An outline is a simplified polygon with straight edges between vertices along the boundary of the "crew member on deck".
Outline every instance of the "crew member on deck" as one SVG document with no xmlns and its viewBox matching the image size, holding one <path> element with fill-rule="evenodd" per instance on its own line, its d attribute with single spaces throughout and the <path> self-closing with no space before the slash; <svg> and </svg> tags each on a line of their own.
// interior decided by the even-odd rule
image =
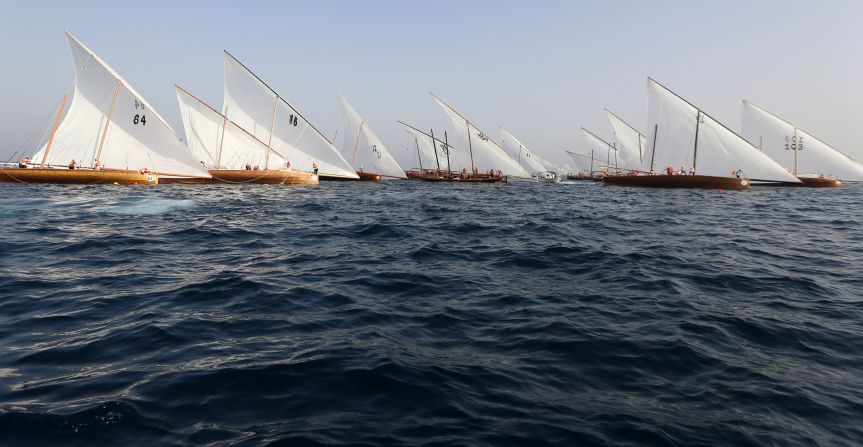
<svg viewBox="0 0 863 447">
<path fill-rule="evenodd" d="M 252 166 L 251 164 L 247 162 L 245 165 L 245 170 L 252 170 Z"/>
<path fill-rule="evenodd" d="M 71 160 L 68 166 L 68 167 L 70 170 L 74 170 L 78 168 L 78 164 L 75 159 Z"/>
<path fill-rule="evenodd" d="M 319 167 L 317 163 L 316 162 L 312 164 L 313 169 L 313 173 L 314 175 L 318 175 Z"/>
<path fill-rule="evenodd" d="M 94 170 L 98 171 L 102 170 L 102 163 L 98 159 L 94 161 Z"/>
<path fill-rule="evenodd" d="M 25 155 L 21 160 L 19 163 L 19 168 L 27 168 L 30 162 L 30 161 L 29 157 Z"/>
<path fill-rule="evenodd" d="M 669 175 L 674 175 L 674 171 L 672 167 L 670 166 L 669 165 L 666 169 L 666 174 Z"/>
<path fill-rule="evenodd" d="M 286 164 L 286 170 L 289 172 L 293 171 L 292 170 L 292 165 L 290 161 L 287 161 Z"/>
<path fill-rule="evenodd" d="M 695 174 L 695 169 L 693 165 L 689 170 L 689 174 L 690 176 L 694 176 Z"/>
</svg>

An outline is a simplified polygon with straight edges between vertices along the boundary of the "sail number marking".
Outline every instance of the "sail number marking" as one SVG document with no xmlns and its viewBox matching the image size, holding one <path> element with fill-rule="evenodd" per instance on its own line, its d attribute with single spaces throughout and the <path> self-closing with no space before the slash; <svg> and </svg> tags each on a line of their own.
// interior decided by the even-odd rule
<svg viewBox="0 0 863 447">
<path fill-rule="evenodd" d="M 785 150 L 796 150 L 801 151 L 804 149 L 803 138 L 805 137 L 799 136 L 791 136 L 785 135 Z"/>
<path fill-rule="evenodd" d="M 138 125 L 139 124 L 145 126 L 146 124 L 146 116 L 142 113 L 140 114 L 135 114 L 132 120 L 134 125 Z M 146 107 L 144 103 L 136 98 L 134 100 L 134 104 L 136 111 L 140 110 L 142 112 L 146 111 Z"/>
</svg>

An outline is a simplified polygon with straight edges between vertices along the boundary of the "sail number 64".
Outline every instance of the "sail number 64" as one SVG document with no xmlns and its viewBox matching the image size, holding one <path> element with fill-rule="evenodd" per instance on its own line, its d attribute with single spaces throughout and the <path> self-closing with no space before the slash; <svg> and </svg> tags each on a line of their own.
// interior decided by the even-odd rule
<svg viewBox="0 0 863 447">
<path fill-rule="evenodd" d="M 138 125 L 138 124 L 145 125 L 146 125 L 146 119 L 145 115 L 141 115 L 137 114 L 133 116 L 133 124 Z"/>
</svg>

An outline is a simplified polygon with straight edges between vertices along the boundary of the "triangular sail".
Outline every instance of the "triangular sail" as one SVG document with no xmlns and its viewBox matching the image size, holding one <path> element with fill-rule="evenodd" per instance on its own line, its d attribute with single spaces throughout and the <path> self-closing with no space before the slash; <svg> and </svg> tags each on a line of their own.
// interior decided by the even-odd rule
<svg viewBox="0 0 863 447">
<path fill-rule="evenodd" d="M 171 127 L 124 79 L 67 31 L 67 36 L 74 61 L 76 76 L 74 94 L 68 111 L 55 132 L 51 149 L 45 160 L 46 147 L 42 148 L 32 159 L 37 163 L 48 165 L 66 165 L 73 159 L 83 167 L 93 167 L 97 158 L 105 168 L 134 170 L 147 168 L 162 174 L 196 177 L 210 177 Z"/>
<path fill-rule="evenodd" d="M 611 112 L 606 109 L 606 113 L 612 127 L 619 152 L 618 153 L 619 166 L 632 169 L 641 166 L 647 141 L 646 137 L 633 127 Z"/>
<path fill-rule="evenodd" d="M 694 160 L 697 174 L 702 175 L 729 177 L 733 171 L 742 169 L 743 175 L 757 181 L 782 182 L 798 183 L 799 181 L 778 164 L 741 137 L 711 117 L 690 104 L 652 79 L 648 79 L 648 119 L 650 136 L 647 144 L 650 149 L 655 148 L 655 154 L 650 151 L 644 156 L 647 170 L 652 157 L 656 167 L 660 169 L 670 166 L 675 169 L 680 166 L 691 166 Z"/>
<path fill-rule="evenodd" d="M 411 138 L 407 152 L 411 164 L 408 166 L 415 166 L 424 169 L 438 169 L 438 164 L 441 171 L 448 171 L 448 162 L 452 161 L 457 152 L 447 143 L 420 130 L 403 122 L 398 121 L 405 129 Z"/>
<path fill-rule="evenodd" d="M 262 167 L 269 161 L 270 169 L 287 170 L 286 160 L 274 150 L 212 108 L 178 86 L 177 95 L 188 145 L 191 150 L 208 169 L 244 169 L 246 164 Z"/>
<path fill-rule="evenodd" d="M 536 174 L 548 170 L 544 164 L 540 161 L 541 159 L 532 153 L 517 139 L 508 131 L 504 128 L 500 128 L 502 139 L 502 143 L 501 147 L 506 151 L 509 156 L 515 160 L 525 169 L 532 174 Z"/>
<path fill-rule="evenodd" d="M 355 171 L 379 174 L 383 176 L 399 178 L 406 178 L 405 173 L 395 160 L 382 142 L 344 97 L 340 96 L 340 101 L 342 109 L 344 124 L 344 130 L 341 136 L 341 154 L 350 161 Z"/>
<path fill-rule="evenodd" d="M 848 181 L 863 181 L 863 165 L 786 121 L 747 101 L 743 101 L 742 124 L 742 134 L 747 140 L 785 168 L 800 176 L 822 175 Z"/>
<path fill-rule="evenodd" d="M 468 149 L 466 150 L 458 151 L 459 155 L 452 163 L 456 170 L 464 169 L 470 171 L 475 167 L 480 171 L 485 171 L 489 169 L 500 170 L 505 175 L 513 177 L 530 178 L 532 175 L 472 123 L 434 95 L 432 95 L 434 99 L 448 115 L 458 136 L 458 147 Z"/>
<path fill-rule="evenodd" d="M 593 155 L 586 155 L 570 151 L 566 151 L 569 156 L 571 157 L 577 168 L 581 171 L 590 173 L 605 170 L 608 166 L 604 158 L 600 159 Z"/>
<path fill-rule="evenodd" d="M 341 155 L 331 142 L 315 128 L 294 108 L 266 84 L 226 51 L 224 57 L 225 70 L 224 115 L 284 156 L 296 168 L 303 171 L 312 171 L 315 163 L 319 164 L 319 175 L 357 179 L 358 177 L 351 166 Z"/>
</svg>

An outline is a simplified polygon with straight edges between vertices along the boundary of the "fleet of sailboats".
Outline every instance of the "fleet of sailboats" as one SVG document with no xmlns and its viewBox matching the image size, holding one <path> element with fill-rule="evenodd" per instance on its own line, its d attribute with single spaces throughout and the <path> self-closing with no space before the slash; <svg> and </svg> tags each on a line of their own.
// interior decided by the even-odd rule
<svg viewBox="0 0 863 447">
<path fill-rule="evenodd" d="M 126 80 L 67 31 L 75 69 L 74 90 L 61 101 L 47 137 L 36 149 L 32 158 L 24 156 L 18 164 L 0 164 L 0 182 L 110 184 L 217 183 L 317 184 L 319 180 L 350 180 L 415 179 L 433 182 L 496 183 L 518 178 L 557 183 L 564 171 L 530 150 L 510 132 L 500 127 L 500 145 L 462 114 L 432 93 L 432 98 L 450 120 L 452 127 L 437 135 L 399 121 L 411 140 L 402 160 L 413 166 L 403 170 L 391 151 L 343 96 L 339 97 L 344 127 L 338 138 L 328 139 L 292 105 L 229 52 L 224 52 L 224 99 L 220 111 L 179 86 L 175 88 L 186 137 L 184 142 L 154 108 Z M 611 143 L 582 127 L 589 154 L 567 150 L 579 172 L 566 168 L 568 180 L 602 180 L 606 185 L 644 187 L 746 189 L 754 185 L 830 187 L 863 180 L 863 165 L 789 122 L 749 102 L 743 100 L 741 136 L 650 77 L 647 81 L 648 110 L 647 135 L 605 108 L 614 137 Z"/>
</svg>

